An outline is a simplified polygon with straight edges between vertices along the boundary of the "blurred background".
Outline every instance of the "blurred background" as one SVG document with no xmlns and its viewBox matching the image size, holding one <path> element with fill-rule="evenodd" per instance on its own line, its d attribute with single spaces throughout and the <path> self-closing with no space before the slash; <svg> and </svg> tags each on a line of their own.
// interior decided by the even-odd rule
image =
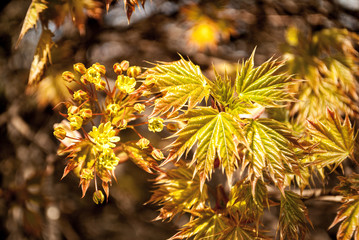
<svg viewBox="0 0 359 240">
<path fill-rule="evenodd" d="M 83 10 L 87 17 L 82 28 L 77 28 L 68 15 L 61 24 L 49 22 L 49 27 L 54 33 L 54 46 L 51 50 L 51 63 L 47 67 L 36 90 L 30 91 L 27 86 L 29 71 L 41 32 L 40 24 L 34 29 L 29 30 L 17 48 L 15 47 L 28 7 L 32 4 L 30 0 L 1 1 L 0 28 L 0 219 L 0 239 L 72 239 L 127 239 L 158 240 L 170 238 L 183 223 L 183 219 L 177 219 L 172 223 L 152 222 L 157 215 L 156 206 L 143 204 L 149 200 L 152 188 L 150 180 L 155 177 L 148 174 L 129 161 L 119 166 L 116 171 L 117 180 L 111 188 L 108 203 L 99 206 L 93 203 L 91 193 L 82 199 L 77 177 L 72 173 L 60 181 L 67 160 L 56 155 L 59 142 L 52 136 L 53 124 L 62 120 L 54 106 L 68 96 L 61 77 L 63 71 L 71 71 L 74 63 L 81 62 L 88 66 L 96 62 L 104 64 L 110 73 L 114 63 L 128 60 L 130 64 L 149 68 L 153 62 L 178 60 L 181 54 L 200 66 L 205 75 L 211 78 L 214 65 L 218 72 L 234 72 L 237 63 L 250 55 L 257 46 L 255 62 L 259 64 L 273 56 L 281 57 L 280 46 L 284 43 L 286 30 L 294 26 L 309 35 L 325 28 L 343 28 L 359 34 L 359 0 L 353 0 L 202 0 L 154 0 L 146 2 L 145 9 L 137 7 L 128 23 L 123 1 L 114 1 L 106 14 L 105 1 L 98 1 L 95 11 Z M 335 215 L 339 203 L 307 200 L 310 216 L 314 226 L 310 239 L 335 239 L 336 229 L 327 230 Z M 265 215 L 264 223 L 275 230 L 277 211 Z M 157 146 L 161 146 L 161 139 L 157 139 Z"/>
</svg>

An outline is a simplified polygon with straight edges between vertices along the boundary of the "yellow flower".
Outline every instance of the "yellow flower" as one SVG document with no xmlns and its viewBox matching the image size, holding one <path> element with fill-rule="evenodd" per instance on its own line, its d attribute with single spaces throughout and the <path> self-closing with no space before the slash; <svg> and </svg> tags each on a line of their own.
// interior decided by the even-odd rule
<svg viewBox="0 0 359 240">
<path fill-rule="evenodd" d="M 134 78 L 121 75 L 120 74 L 117 78 L 116 82 L 116 86 L 120 91 L 125 93 L 129 93 L 133 92 L 136 84 L 136 80 Z"/>
<path fill-rule="evenodd" d="M 116 142 L 120 141 L 120 137 L 116 136 L 116 132 L 111 125 L 111 122 L 107 122 L 106 124 L 101 123 L 98 128 L 94 125 L 93 128 L 91 132 L 89 132 L 89 136 L 93 139 L 91 139 L 96 145 L 102 149 L 105 148 L 112 148 L 116 146 Z"/>
<path fill-rule="evenodd" d="M 163 129 L 163 119 L 158 117 L 153 117 L 148 120 L 148 127 L 149 131 L 156 132 L 161 132 Z"/>
<path fill-rule="evenodd" d="M 136 144 L 138 146 L 142 149 L 144 149 L 148 148 L 148 146 L 150 142 L 149 140 L 145 138 L 141 138 Z"/>
</svg>

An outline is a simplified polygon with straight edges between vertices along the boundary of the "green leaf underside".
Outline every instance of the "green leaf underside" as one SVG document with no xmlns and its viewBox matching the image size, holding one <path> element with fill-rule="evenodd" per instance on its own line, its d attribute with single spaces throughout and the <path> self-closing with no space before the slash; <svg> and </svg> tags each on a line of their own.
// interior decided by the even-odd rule
<svg viewBox="0 0 359 240">
<path fill-rule="evenodd" d="M 286 173 L 293 173 L 296 169 L 296 165 L 297 159 L 293 148 L 295 143 L 297 145 L 296 139 L 292 134 L 290 129 L 289 129 L 283 124 L 274 120 L 262 118 L 263 119 L 250 120 L 250 122 L 246 127 L 246 136 L 249 146 L 249 150 L 246 159 L 250 164 L 249 174 L 254 176 L 256 178 L 263 178 L 263 171 L 266 169 L 269 173 L 271 177 L 278 186 L 282 187 L 284 179 Z"/>
<path fill-rule="evenodd" d="M 156 100 L 154 109 L 151 115 L 163 114 L 169 111 L 176 112 L 188 102 L 188 109 L 193 108 L 197 103 L 201 102 L 204 98 L 207 99 L 209 95 L 209 87 L 207 84 L 207 80 L 201 72 L 200 68 L 192 63 L 193 62 L 182 59 L 180 61 L 158 65 L 151 70 L 151 73 L 156 80 L 156 84 L 164 95 L 164 96 Z"/>
<path fill-rule="evenodd" d="M 206 201 L 208 197 L 207 192 L 207 187 L 205 184 L 201 192 L 200 187 L 200 181 L 198 176 L 193 177 L 193 168 L 188 168 L 184 166 L 179 166 L 178 168 L 170 170 L 166 173 L 159 176 L 156 180 L 157 189 L 153 193 L 149 202 L 154 203 L 161 205 L 160 213 L 156 220 L 160 219 L 164 220 L 169 218 L 171 220 L 175 215 L 179 214 L 183 214 L 186 210 L 190 210 L 199 208 L 204 206 Z"/>
<path fill-rule="evenodd" d="M 259 223 L 259 219 L 263 212 L 265 198 L 266 200 L 267 191 L 266 187 L 262 181 L 257 181 L 253 187 L 251 183 L 243 183 L 239 182 L 235 184 L 232 188 L 230 193 L 229 200 L 227 203 L 227 208 L 231 215 L 238 217 L 236 218 L 241 218 L 241 220 L 251 222 L 255 221 L 255 222 Z"/>
<path fill-rule="evenodd" d="M 308 129 L 314 141 L 318 143 L 317 149 L 319 149 L 319 153 L 316 156 L 316 162 L 320 164 L 322 167 L 327 166 L 334 164 L 334 168 L 340 165 L 347 157 L 351 157 L 354 149 L 354 131 L 347 116 L 341 124 L 341 120 L 337 114 L 330 110 L 328 110 L 326 120 L 322 122 L 318 121 L 309 121 Z"/>
<path fill-rule="evenodd" d="M 16 46 L 18 46 L 20 42 L 29 29 L 36 27 L 38 19 L 39 19 L 39 14 L 44 11 L 47 7 L 47 2 L 43 0 L 32 0 L 31 5 L 30 5 L 26 15 L 24 21 L 18 40 L 16 44 Z"/>
<path fill-rule="evenodd" d="M 197 148 L 195 151 L 191 164 L 196 163 L 195 169 L 199 172 L 200 176 L 202 182 L 211 177 L 212 169 L 213 171 L 214 162 L 217 157 L 225 170 L 228 177 L 230 179 L 234 170 L 237 166 L 237 145 L 236 141 L 243 141 L 243 137 L 242 130 L 238 124 L 229 113 L 221 112 L 209 107 L 202 107 L 200 108 L 191 110 L 185 113 L 182 118 L 185 119 L 189 119 L 187 125 L 175 134 L 179 137 L 171 144 L 172 149 L 177 150 L 171 157 L 171 159 L 179 158 L 185 153 L 187 153 L 197 142 Z"/>
<path fill-rule="evenodd" d="M 339 227 L 337 234 L 337 239 L 344 240 L 351 240 L 354 235 L 354 239 L 357 240 L 359 239 L 359 230 L 358 232 L 359 226 L 359 196 L 357 195 L 355 196 L 346 198 L 345 203 L 341 206 L 337 215 L 333 222 L 329 228 L 331 228 L 338 223 L 342 221 L 342 222 Z"/>
<path fill-rule="evenodd" d="M 298 194 L 290 191 L 285 191 L 285 195 L 281 196 L 280 214 L 279 219 L 279 227 L 281 239 L 305 239 L 305 236 L 308 231 L 306 224 L 308 222 L 310 223 L 308 216 L 307 208 L 306 207 Z"/>
<path fill-rule="evenodd" d="M 245 102 L 250 103 L 254 102 L 267 107 L 276 107 L 281 106 L 277 103 L 287 101 L 291 101 L 294 99 L 285 88 L 291 82 L 291 78 L 284 74 L 275 74 L 283 65 L 282 63 L 278 63 L 270 59 L 258 67 L 254 68 L 254 51 L 250 58 L 244 63 L 243 63 L 240 71 L 237 71 L 237 76 L 235 81 L 236 91 L 238 95 L 239 100 Z"/>
<path fill-rule="evenodd" d="M 41 79 L 45 70 L 48 60 L 50 60 L 51 59 L 50 54 L 50 50 L 53 45 L 54 44 L 52 40 L 53 34 L 50 30 L 46 29 L 43 29 L 42 33 L 39 40 L 33 60 L 31 65 L 28 84 L 30 85 L 38 83 Z"/>
</svg>

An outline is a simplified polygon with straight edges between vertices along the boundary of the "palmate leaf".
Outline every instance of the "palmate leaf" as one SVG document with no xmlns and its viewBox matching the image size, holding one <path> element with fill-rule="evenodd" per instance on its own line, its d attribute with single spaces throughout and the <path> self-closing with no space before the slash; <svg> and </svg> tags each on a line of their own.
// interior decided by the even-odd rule
<svg viewBox="0 0 359 240">
<path fill-rule="evenodd" d="M 191 164 L 196 163 L 195 169 L 199 172 L 202 185 L 206 179 L 211 177 L 211 174 L 214 167 L 215 158 L 218 158 L 220 163 L 225 170 L 228 178 L 230 180 L 233 172 L 237 165 L 237 146 L 240 141 L 243 142 L 242 130 L 239 123 L 234 120 L 232 115 L 224 112 L 218 112 L 218 110 L 208 107 L 200 107 L 202 108 L 193 109 L 188 111 L 181 116 L 181 120 L 188 120 L 187 125 L 175 134 L 178 138 L 171 144 L 172 150 L 176 151 L 169 157 L 170 160 L 179 158 L 185 153 L 187 153 L 197 142 L 197 148 L 195 151 Z"/>
<path fill-rule="evenodd" d="M 263 213 L 264 206 L 264 202 L 266 198 L 267 192 L 266 186 L 264 184 L 260 179 L 253 187 L 252 184 L 239 182 L 234 185 L 231 189 L 229 197 L 229 201 L 227 203 L 227 209 L 232 216 L 236 216 L 239 220 L 239 218 L 244 221 L 252 222 L 254 221 L 258 223 L 259 219 Z"/>
<path fill-rule="evenodd" d="M 192 63 L 193 62 L 182 59 L 171 63 L 159 64 L 155 67 L 149 70 L 149 75 L 156 80 L 156 85 L 164 95 L 164 96 L 156 100 L 154 109 L 151 115 L 156 115 L 167 112 L 172 109 L 172 112 L 176 112 L 188 102 L 188 108 L 191 109 L 205 98 L 209 98 L 209 88 L 206 77 L 201 72 L 200 68 Z"/>
<path fill-rule="evenodd" d="M 154 190 L 149 202 L 154 203 L 161 205 L 160 213 L 156 220 L 160 219 L 164 220 L 169 218 L 171 220 L 175 215 L 179 214 L 183 214 L 186 210 L 190 210 L 194 209 L 203 208 L 208 198 L 206 185 L 205 184 L 201 192 L 200 187 L 200 181 L 198 176 L 193 177 L 193 173 L 194 169 L 185 167 L 183 163 L 182 166 L 180 165 L 175 169 L 170 170 L 165 173 L 161 173 L 157 179 L 156 177 L 155 184 L 157 185 L 157 189 Z"/>
<path fill-rule="evenodd" d="M 53 34 L 51 31 L 47 29 L 43 29 L 42 33 L 39 40 L 33 60 L 31 65 L 29 79 L 28 84 L 31 85 L 38 83 L 41 79 L 48 61 L 49 60 L 51 61 L 50 49 L 54 44 L 52 40 Z"/>
<path fill-rule="evenodd" d="M 305 239 L 305 236 L 308 231 L 308 229 L 306 225 L 308 221 L 311 225 L 310 219 L 308 217 L 308 212 L 306 207 L 301 199 L 299 195 L 291 191 L 285 191 L 284 195 L 281 196 L 280 212 L 279 221 L 279 225 L 280 235 L 281 239 Z"/>
<path fill-rule="evenodd" d="M 286 173 L 292 173 L 296 171 L 296 156 L 294 150 L 294 146 L 299 145 L 296 138 L 292 134 L 292 132 L 286 125 L 274 120 L 262 118 L 261 119 L 251 120 L 249 122 L 245 129 L 246 134 L 246 138 L 248 142 L 249 149 L 246 155 L 246 160 L 249 164 L 249 174 L 255 178 L 263 178 L 263 171 L 267 170 L 273 180 L 280 189 L 284 188 L 283 184 L 284 178 Z"/>
<path fill-rule="evenodd" d="M 337 234 L 337 239 L 342 240 L 351 240 L 354 235 L 354 239 L 357 240 L 359 239 L 359 196 L 357 195 L 345 198 L 344 203 L 340 208 L 335 219 L 329 228 L 331 228 L 335 225 L 340 222 L 342 222 L 339 227 Z"/>
<path fill-rule="evenodd" d="M 260 238 L 261 239 L 266 239 L 261 236 L 260 237 L 255 228 L 248 225 L 244 225 L 238 224 L 233 220 L 228 218 L 222 213 L 218 213 L 208 208 L 203 209 L 191 211 L 192 217 L 190 221 L 176 234 L 170 239 L 186 239 L 190 238 L 194 240 L 236 240 L 252 240 Z"/>
<path fill-rule="evenodd" d="M 291 83 L 291 78 L 283 73 L 275 74 L 283 65 L 283 63 L 279 63 L 270 59 L 258 67 L 254 68 L 254 50 L 252 55 L 246 62 L 242 64 L 240 71 L 237 71 L 237 76 L 235 81 L 236 91 L 238 95 L 239 100 L 243 102 L 250 103 L 254 102 L 267 107 L 276 107 L 280 106 L 279 103 L 287 101 L 291 101 L 294 99 L 289 92 L 285 89 L 287 85 Z"/>
<path fill-rule="evenodd" d="M 317 159 L 314 161 L 322 167 L 327 166 L 334 164 L 334 169 L 338 166 L 348 157 L 354 159 L 353 155 L 354 147 L 354 130 L 350 122 L 348 117 L 346 117 L 343 122 L 336 113 L 329 109 L 327 109 L 327 118 L 323 121 L 312 121 L 308 120 L 309 125 L 308 126 L 309 133 L 313 138 L 313 142 L 318 144 L 317 148 L 319 152 L 315 155 Z"/>
<path fill-rule="evenodd" d="M 39 17 L 40 13 L 44 11 L 48 6 L 46 5 L 48 4 L 47 1 L 43 0 L 32 0 L 31 5 L 30 5 L 26 15 L 24 21 L 19 37 L 17 41 L 16 46 L 18 46 L 20 42 L 29 29 L 36 27 Z"/>
</svg>

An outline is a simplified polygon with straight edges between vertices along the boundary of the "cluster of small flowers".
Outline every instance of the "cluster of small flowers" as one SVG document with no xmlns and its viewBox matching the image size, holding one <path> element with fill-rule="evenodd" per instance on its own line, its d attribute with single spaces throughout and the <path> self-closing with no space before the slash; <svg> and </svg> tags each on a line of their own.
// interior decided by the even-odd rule
<svg viewBox="0 0 359 240">
<path fill-rule="evenodd" d="M 87 69 L 84 64 L 78 63 L 74 65 L 74 71 L 81 76 L 76 77 L 74 73 L 65 70 L 62 76 L 65 81 L 70 82 L 75 81 L 81 89 L 75 91 L 69 90 L 72 94 L 72 99 L 66 103 L 67 113 L 62 115 L 68 119 L 71 130 L 75 132 L 80 129 L 84 131 L 85 138 L 78 138 L 77 142 L 85 141 L 92 146 L 90 148 L 91 154 L 83 155 L 81 161 L 75 158 L 80 158 L 77 153 L 82 146 L 89 147 L 85 144 L 72 149 L 74 153 L 69 155 L 70 159 L 68 166 L 66 170 L 70 171 L 79 166 L 80 180 L 84 195 L 91 180 L 99 176 L 102 182 L 106 195 L 108 195 L 108 185 L 120 160 L 114 150 L 118 146 L 126 143 L 120 143 L 120 138 L 118 135 L 120 131 L 127 128 L 128 121 L 135 119 L 134 112 L 141 113 L 145 111 L 145 105 L 139 102 L 139 98 L 146 92 L 147 86 L 141 87 L 136 90 L 136 80 L 141 74 L 141 68 L 137 66 L 130 66 L 128 61 L 121 61 L 123 62 L 114 64 L 113 69 L 117 76 L 114 88 L 111 90 L 106 77 L 106 67 L 97 62 Z M 140 149 L 144 150 L 149 148 L 152 149 L 151 155 L 154 159 L 159 161 L 164 159 L 163 153 L 158 149 L 152 147 L 149 140 L 139 135 L 140 139 L 136 144 Z M 154 132 L 161 132 L 163 129 L 163 119 L 158 117 L 153 117 L 148 120 L 148 130 Z M 71 138 L 68 130 L 60 124 L 54 128 L 54 134 L 59 140 L 63 140 L 67 137 Z M 101 118 L 99 127 L 93 126 L 91 131 L 87 134 L 83 126 L 90 122 L 94 125 L 94 119 L 98 116 Z M 103 194 L 97 187 L 93 197 L 94 202 L 99 203 L 103 203 Z M 99 91 L 105 92 L 106 96 L 104 101 L 104 105 L 101 105 L 98 96 Z"/>
</svg>

